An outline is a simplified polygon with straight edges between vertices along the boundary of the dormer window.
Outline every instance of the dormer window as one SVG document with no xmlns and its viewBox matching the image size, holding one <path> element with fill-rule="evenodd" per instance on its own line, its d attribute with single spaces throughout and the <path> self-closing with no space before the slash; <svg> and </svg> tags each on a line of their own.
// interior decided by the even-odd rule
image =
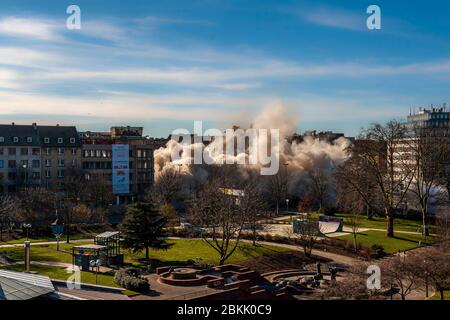
<svg viewBox="0 0 450 320">
<path fill-rule="evenodd" d="M 33 141 L 32 137 L 27 137 L 27 143 L 32 143 Z"/>
<path fill-rule="evenodd" d="M 63 142 L 63 138 L 58 138 L 57 140 L 58 144 L 62 144 Z"/>
<path fill-rule="evenodd" d="M 19 137 L 13 137 L 13 141 L 14 143 L 18 143 L 19 141 Z"/>
<path fill-rule="evenodd" d="M 70 142 L 71 144 L 75 144 L 76 140 L 76 139 L 72 137 L 71 139 L 70 137 Z"/>
<path fill-rule="evenodd" d="M 44 139 L 44 143 L 49 144 L 50 142 L 50 138 L 46 137 Z"/>
</svg>

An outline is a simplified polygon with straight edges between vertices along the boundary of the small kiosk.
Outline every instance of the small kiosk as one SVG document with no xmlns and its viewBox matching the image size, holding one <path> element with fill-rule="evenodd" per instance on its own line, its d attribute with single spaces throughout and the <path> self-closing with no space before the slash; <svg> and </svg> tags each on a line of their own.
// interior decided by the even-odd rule
<svg viewBox="0 0 450 320">
<path fill-rule="evenodd" d="M 94 244 L 90 244 L 75 246 L 72 249 L 73 265 L 79 266 L 82 271 L 89 271 L 93 264 L 92 261 L 99 261 L 102 266 L 117 266 L 123 264 L 124 256 L 120 252 L 120 232 L 105 232 L 98 235 L 94 238 Z"/>
<path fill-rule="evenodd" d="M 87 244 L 85 245 L 76 246 L 72 247 L 72 261 L 74 266 L 78 266 L 83 271 L 90 271 L 91 261 L 95 261 L 100 259 L 100 261 L 104 261 L 106 255 L 107 247 L 105 246 L 94 244 Z"/>
</svg>

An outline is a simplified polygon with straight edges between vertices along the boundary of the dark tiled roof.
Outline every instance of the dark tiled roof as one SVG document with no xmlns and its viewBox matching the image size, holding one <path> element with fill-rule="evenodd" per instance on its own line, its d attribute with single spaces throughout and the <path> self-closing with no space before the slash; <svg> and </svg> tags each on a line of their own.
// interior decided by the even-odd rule
<svg viewBox="0 0 450 320">
<path fill-rule="evenodd" d="M 25 145 L 34 146 L 39 146 L 40 144 L 38 132 L 36 127 L 23 125 L 0 125 L 0 137 L 4 137 L 4 142 L 0 141 L 0 145 L 18 145 L 27 146 Z M 15 143 L 13 140 L 15 137 L 19 138 L 19 142 Z M 28 138 L 32 138 L 32 143 L 28 142 Z"/>
<path fill-rule="evenodd" d="M 54 147 L 81 147 L 82 144 L 77 131 L 75 127 L 55 126 L 37 126 L 40 139 L 41 145 L 45 147 L 45 146 Z M 63 138 L 63 144 L 58 143 L 58 138 Z M 45 144 L 45 138 L 49 138 L 50 142 Z M 75 143 L 71 143 L 70 140 L 71 138 L 75 139 Z"/>
<path fill-rule="evenodd" d="M 77 131 L 75 127 L 63 126 L 44 126 L 22 125 L 0 125 L 0 137 L 4 137 L 4 142 L 0 141 L 0 145 L 9 146 L 26 146 L 59 147 L 81 147 L 82 144 Z M 19 137 L 19 142 L 15 143 L 14 141 L 14 137 Z M 58 143 L 58 138 L 62 138 L 63 143 Z M 28 138 L 32 138 L 32 142 L 28 142 Z M 48 143 L 45 142 L 46 138 L 50 139 Z M 71 139 L 74 139 L 75 143 L 71 143 Z"/>
</svg>

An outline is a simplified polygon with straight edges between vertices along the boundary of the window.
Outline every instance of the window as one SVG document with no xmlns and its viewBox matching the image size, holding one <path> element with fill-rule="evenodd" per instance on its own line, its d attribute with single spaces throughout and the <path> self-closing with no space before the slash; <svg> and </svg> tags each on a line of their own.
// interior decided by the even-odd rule
<svg viewBox="0 0 450 320">
<path fill-rule="evenodd" d="M 16 168 L 17 166 L 16 161 L 14 160 L 9 160 L 8 163 L 8 168 Z"/>
<path fill-rule="evenodd" d="M 58 167 L 64 167 L 65 165 L 64 159 L 58 159 Z"/>
<path fill-rule="evenodd" d="M 8 172 L 8 180 L 15 181 L 17 177 L 16 173 L 14 172 Z"/>
<path fill-rule="evenodd" d="M 13 141 L 14 143 L 18 143 L 19 141 L 19 137 L 13 137 Z"/>
<path fill-rule="evenodd" d="M 45 173 L 45 177 L 46 179 L 50 179 L 51 177 L 51 171 L 50 170 L 46 170 Z"/>
<path fill-rule="evenodd" d="M 28 160 L 21 160 L 20 164 L 21 168 L 25 169 L 28 168 Z"/>
<path fill-rule="evenodd" d="M 72 148 L 72 155 L 76 155 L 77 153 L 77 149 L 76 148 Z"/>
<path fill-rule="evenodd" d="M 16 155 L 16 148 L 8 148 L 8 154 L 11 155 Z"/>
<path fill-rule="evenodd" d="M 46 137 L 44 139 L 44 143 L 47 144 L 51 143 L 50 142 L 50 138 Z"/>
<path fill-rule="evenodd" d="M 36 156 L 40 155 L 40 149 L 38 148 L 33 148 L 32 151 L 32 155 Z"/>
<path fill-rule="evenodd" d="M 21 151 L 20 152 L 22 156 L 27 156 L 28 154 L 28 148 L 21 148 Z"/>
<path fill-rule="evenodd" d="M 51 160 L 50 159 L 46 159 L 45 162 L 45 166 L 47 167 L 51 167 Z"/>
<path fill-rule="evenodd" d="M 4 149 L 2 148 L 0 148 L 0 155 L 3 155 L 4 153 Z"/>
<path fill-rule="evenodd" d="M 51 153 L 51 149 L 50 148 L 46 148 L 45 151 L 46 155 L 50 155 Z"/>
<path fill-rule="evenodd" d="M 32 160 L 32 167 L 36 169 L 39 168 L 40 168 L 40 160 Z"/>
<path fill-rule="evenodd" d="M 39 180 L 40 178 L 40 172 L 32 172 L 32 180 Z"/>
<path fill-rule="evenodd" d="M 62 144 L 63 142 L 63 138 L 58 138 L 57 140 L 58 144 Z"/>
<path fill-rule="evenodd" d="M 71 139 L 70 137 L 70 142 L 71 144 L 75 144 L 76 140 L 76 139 L 72 137 Z"/>
<path fill-rule="evenodd" d="M 63 170 L 58 170 L 57 173 L 57 177 L 60 179 L 64 178 L 65 174 L 65 171 Z"/>
<path fill-rule="evenodd" d="M 58 148 L 58 155 L 63 155 L 65 150 L 63 149 L 65 148 Z"/>
<path fill-rule="evenodd" d="M 4 167 L 4 160 L 0 160 L 0 169 L 3 169 Z"/>
<path fill-rule="evenodd" d="M 27 137 L 27 143 L 32 143 L 33 141 L 32 137 Z"/>
<path fill-rule="evenodd" d="M 5 138 L 4 137 L 0 137 L 0 143 L 4 143 L 5 142 Z"/>
<path fill-rule="evenodd" d="M 77 163 L 77 162 L 74 158 L 71 162 L 71 166 L 74 167 L 76 167 Z"/>
</svg>

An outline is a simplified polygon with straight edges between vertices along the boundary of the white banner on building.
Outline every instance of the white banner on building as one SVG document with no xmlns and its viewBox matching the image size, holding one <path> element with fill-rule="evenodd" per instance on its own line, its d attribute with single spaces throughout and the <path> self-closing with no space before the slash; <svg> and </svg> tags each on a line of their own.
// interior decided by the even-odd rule
<svg viewBox="0 0 450 320">
<path fill-rule="evenodd" d="M 116 144 L 112 146 L 112 176 L 113 192 L 115 195 L 126 194 L 130 193 L 129 183 L 130 185 L 129 172 L 129 146 L 125 144 L 116 145 Z"/>
</svg>

